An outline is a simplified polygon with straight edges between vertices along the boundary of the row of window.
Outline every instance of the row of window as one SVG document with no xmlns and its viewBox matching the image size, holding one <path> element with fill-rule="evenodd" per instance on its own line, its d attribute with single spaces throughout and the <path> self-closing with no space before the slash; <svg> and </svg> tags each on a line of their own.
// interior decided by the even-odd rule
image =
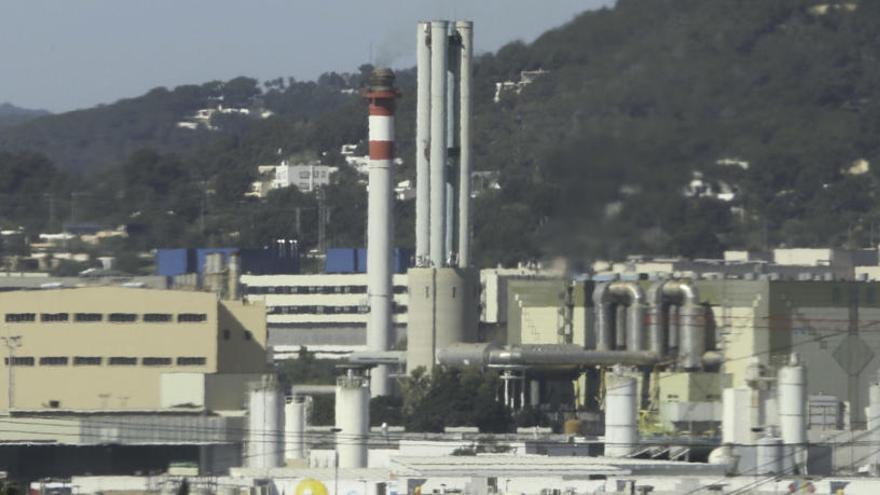
<svg viewBox="0 0 880 495">
<path fill-rule="evenodd" d="M 365 314 L 369 313 L 369 307 L 365 305 L 333 306 L 309 305 L 291 305 L 289 306 L 267 306 L 267 313 L 275 315 L 282 314 Z M 393 304 L 392 309 L 393 313 L 398 314 L 404 314 L 408 310 L 406 305 Z"/>
<path fill-rule="evenodd" d="M 13 366 L 34 366 L 38 362 L 40 366 L 67 366 L 71 360 L 65 356 L 49 356 L 36 359 L 32 357 L 13 357 Z M 92 356 L 75 356 L 72 360 L 74 366 L 99 366 L 104 363 L 105 358 Z M 145 366 L 171 366 L 175 360 L 169 357 L 142 357 L 141 364 Z M 139 358 L 118 356 L 106 358 L 107 364 L 113 366 L 136 366 Z M 176 366 L 202 366 L 206 364 L 206 357 L 188 357 L 176 357 Z M 9 358 L 4 358 L 4 364 L 9 365 Z"/>
<path fill-rule="evenodd" d="M 245 286 L 243 291 L 247 294 L 259 295 L 272 294 L 367 294 L 367 287 L 364 285 L 340 285 L 336 286 L 328 285 L 326 286 Z M 408 291 L 406 286 L 394 286 L 392 291 L 396 294 L 404 294 Z"/>
<path fill-rule="evenodd" d="M 103 322 L 106 316 L 106 321 L 116 323 L 133 323 L 138 321 L 140 315 L 133 313 L 110 313 L 106 315 L 100 313 L 39 313 L 5 313 L 5 319 L 6 323 L 21 323 L 36 322 L 38 317 L 40 322 L 67 322 L 71 321 L 84 323 Z M 141 316 L 141 321 L 148 323 L 168 323 L 174 321 L 175 315 L 168 313 L 146 313 Z M 207 314 L 201 313 L 180 313 L 176 315 L 177 323 L 197 323 L 207 321 Z"/>
</svg>

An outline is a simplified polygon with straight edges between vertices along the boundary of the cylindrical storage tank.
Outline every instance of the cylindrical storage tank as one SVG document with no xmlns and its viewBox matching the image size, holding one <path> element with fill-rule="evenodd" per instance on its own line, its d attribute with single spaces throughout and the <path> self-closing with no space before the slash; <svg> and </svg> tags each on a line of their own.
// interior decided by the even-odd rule
<svg viewBox="0 0 880 495">
<path fill-rule="evenodd" d="M 268 379 L 252 386 L 249 392 L 247 443 L 245 466 L 260 469 L 279 467 L 283 464 L 284 441 L 282 417 L 283 413 L 283 399 L 281 393 L 274 380 Z"/>
<path fill-rule="evenodd" d="M 768 435 L 761 438 L 757 441 L 757 448 L 755 473 L 759 475 L 780 474 L 783 472 L 783 458 L 784 448 L 782 439 L 773 435 Z"/>
<path fill-rule="evenodd" d="M 285 420 L 285 460 L 301 460 L 306 459 L 306 427 L 307 421 L 305 397 L 295 394 L 285 406 L 284 414 Z"/>
<path fill-rule="evenodd" d="M 806 465 L 807 439 L 807 426 L 806 407 L 807 403 L 806 390 L 806 368 L 800 364 L 797 354 L 792 353 L 789 365 L 781 368 L 778 377 L 778 400 L 779 416 L 782 439 L 789 448 L 792 454 L 792 458 L 800 473 L 804 473 Z"/>
<path fill-rule="evenodd" d="M 612 457 L 626 457 L 634 453 L 638 445 L 636 386 L 636 380 L 632 377 L 623 375 L 620 371 L 616 370 L 605 377 L 606 394 L 605 427 L 605 456 Z"/>
<path fill-rule="evenodd" d="M 702 368 L 702 357 L 705 351 L 705 321 L 704 308 L 698 305 L 688 304 L 680 307 L 679 313 L 680 325 L 678 360 L 679 366 L 686 370 L 695 370 Z"/>
<path fill-rule="evenodd" d="M 365 377 L 350 373 L 337 379 L 335 414 L 336 418 L 336 443 L 338 455 L 339 468 L 366 468 L 368 460 L 369 405 L 370 399 L 369 380 Z"/>
</svg>

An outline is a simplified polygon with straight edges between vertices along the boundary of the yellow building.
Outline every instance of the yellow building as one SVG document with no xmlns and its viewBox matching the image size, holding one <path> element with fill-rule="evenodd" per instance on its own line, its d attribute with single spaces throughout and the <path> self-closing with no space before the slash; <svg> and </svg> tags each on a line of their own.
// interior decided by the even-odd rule
<svg viewBox="0 0 880 495">
<path fill-rule="evenodd" d="M 236 301 L 219 301 L 214 293 L 111 287 L 6 292 L 0 295 L 0 345 L 0 351 L 5 353 L 0 381 L 0 411 L 14 410 L 18 413 L 33 411 L 109 411 L 206 410 L 243 409 L 247 384 L 267 371 L 265 307 L 261 304 L 248 304 Z"/>
</svg>

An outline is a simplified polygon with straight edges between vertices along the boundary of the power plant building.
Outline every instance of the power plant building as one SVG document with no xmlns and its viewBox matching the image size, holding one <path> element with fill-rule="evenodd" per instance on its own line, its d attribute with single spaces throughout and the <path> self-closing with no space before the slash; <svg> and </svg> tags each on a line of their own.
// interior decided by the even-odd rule
<svg viewBox="0 0 880 495">
<path fill-rule="evenodd" d="M 277 275 L 241 275 L 242 292 L 246 301 L 265 304 L 268 330 L 268 343 L 275 359 L 294 358 L 302 347 L 316 352 L 322 357 L 341 357 L 353 351 L 365 349 L 368 311 L 367 298 L 367 275 L 360 273 L 345 274 Z M 398 342 L 406 335 L 408 309 L 407 275 L 396 274 L 392 276 L 393 290 L 392 316 L 394 336 L 393 342 Z"/>
</svg>

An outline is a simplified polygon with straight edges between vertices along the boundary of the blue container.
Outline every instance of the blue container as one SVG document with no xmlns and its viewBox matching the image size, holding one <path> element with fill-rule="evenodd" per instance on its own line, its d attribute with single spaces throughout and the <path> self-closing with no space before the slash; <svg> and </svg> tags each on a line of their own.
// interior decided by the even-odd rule
<svg viewBox="0 0 880 495">
<path fill-rule="evenodd" d="M 410 249 L 404 248 L 395 248 L 392 255 L 391 263 L 393 273 L 405 273 L 411 265 L 412 254 Z M 356 273 L 367 273 L 367 266 L 368 250 L 365 248 L 358 248 L 356 251 Z"/>
<path fill-rule="evenodd" d="M 358 250 L 353 248 L 331 248 L 327 250 L 325 260 L 325 273 L 356 273 L 358 266 Z"/>
<path fill-rule="evenodd" d="M 179 249 L 157 249 L 155 264 L 156 266 L 156 274 L 163 276 L 175 276 L 191 272 L 194 268 L 194 262 L 191 250 L 183 248 Z"/>
<path fill-rule="evenodd" d="M 242 273 L 259 275 L 274 274 L 294 274 L 299 273 L 299 258 L 298 253 L 293 250 L 282 250 L 270 248 L 265 248 L 261 249 L 243 249 L 239 250 L 240 260 Z"/>
</svg>

